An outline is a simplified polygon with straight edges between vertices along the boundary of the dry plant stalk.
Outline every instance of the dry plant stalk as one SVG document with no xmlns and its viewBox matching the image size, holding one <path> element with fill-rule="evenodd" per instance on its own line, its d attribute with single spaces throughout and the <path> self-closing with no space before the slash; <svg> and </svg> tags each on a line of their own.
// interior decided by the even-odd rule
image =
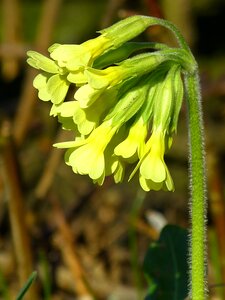
<svg viewBox="0 0 225 300">
<path fill-rule="evenodd" d="M 93 300 L 94 298 L 90 290 L 89 286 L 85 277 L 84 271 L 80 262 L 79 258 L 76 253 L 76 246 L 74 242 L 74 237 L 72 232 L 65 219 L 64 213 L 61 209 L 57 200 L 52 198 L 51 200 L 52 206 L 52 214 L 54 217 L 55 224 L 60 235 L 59 248 L 62 253 L 63 259 L 66 265 L 70 271 L 72 276 L 74 280 L 75 288 L 75 292 L 77 296 L 83 297 L 87 300 Z"/>
<path fill-rule="evenodd" d="M 19 177 L 14 146 L 12 140 L 10 136 L 10 132 L 9 123 L 7 122 L 3 125 L 1 134 L 2 138 L 1 147 L 1 152 L 2 166 L 1 170 L 4 181 L 4 187 L 7 193 L 8 197 L 8 205 L 11 229 L 17 264 L 19 280 L 20 287 L 22 287 L 29 277 L 33 270 L 32 253 L 29 237 L 26 225 L 25 220 L 26 213 L 24 205 L 24 199 L 20 182 Z M 33 284 L 28 293 L 25 299 L 34 300 L 38 300 L 37 292 L 37 288 L 35 284 Z"/>
<path fill-rule="evenodd" d="M 19 4 L 17 0 L 4 0 L 3 3 L 3 41 L 7 44 L 18 47 L 21 43 L 20 17 Z M 3 52 L 4 56 L 2 62 L 2 69 L 3 75 L 6 79 L 10 80 L 15 78 L 17 76 L 19 69 L 19 64 L 18 57 L 14 57 L 13 53 Z"/>
</svg>

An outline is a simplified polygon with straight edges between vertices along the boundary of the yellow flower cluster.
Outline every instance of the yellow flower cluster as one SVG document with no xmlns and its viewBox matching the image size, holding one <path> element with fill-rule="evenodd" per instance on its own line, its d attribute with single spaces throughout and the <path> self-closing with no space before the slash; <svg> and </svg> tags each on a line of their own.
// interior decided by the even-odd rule
<svg viewBox="0 0 225 300">
<path fill-rule="evenodd" d="M 181 58 L 183 53 L 166 46 L 159 46 L 157 51 L 150 51 L 149 48 L 158 48 L 151 43 L 128 43 L 128 41 L 146 29 L 152 22 L 142 16 L 135 16 L 119 22 L 108 28 L 103 30 L 99 36 L 80 45 L 63 45 L 55 44 L 49 48 L 50 59 L 34 51 L 28 51 L 28 63 L 33 67 L 42 71 L 34 80 L 34 87 L 38 89 L 38 95 L 41 100 L 53 102 L 50 115 L 57 116 L 64 129 L 80 133 L 71 141 L 55 144 L 59 148 L 66 148 L 65 160 L 75 173 L 89 176 L 95 182 L 102 185 L 106 176 L 112 175 L 116 183 L 122 181 L 128 165 L 132 165 L 134 169 L 129 179 L 139 171 L 139 181 L 142 188 L 147 191 L 152 190 L 174 190 L 173 182 L 164 160 L 164 154 L 171 146 L 173 134 L 176 130 L 178 117 L 183 97 L 183 85 L 181 75 L 182 69 Z M 68 99 L 68 90 L 71 84 L 75 87 L 74 99 Z M 136 50 L 146 49 L 144 53 L 136 54 Z"/>
</svg>

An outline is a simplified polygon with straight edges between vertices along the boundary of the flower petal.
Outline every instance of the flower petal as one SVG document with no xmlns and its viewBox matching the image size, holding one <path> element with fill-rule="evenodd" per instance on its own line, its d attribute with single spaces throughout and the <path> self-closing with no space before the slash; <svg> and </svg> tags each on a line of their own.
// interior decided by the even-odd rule
<svg viewBox="0 0 225 300">
<path fill-rule="evenodd" d="M 151 153 L 147 155 L 141 164 L 140 168 L 140 172 L 143 177 L 147 179 L 150 179 L 155 182 L 162 182 L 166 179 L 166 175 L 165 164 L 159 157 L 152 156 Z"/>
<path fill-rule="evenodd" d="M 161 188 L 162 190 L 163 183 L 161 182 L 155 182 L 150 179 L 147 179 L 142 176 L 140 176 L 139 179 L 140 184 L 143 189 L 143 190 L 148 191 L 152 190 L 159 191 Z"/>
<path fill-rule="evenodd" d="M 76 92 L 74 96 L 74 98 L 78 101 L 79 101 L 81 107 L 84 108 L 85 108 L 93 104 L 103 92 L 103 90 L 97 90 L 92 88 L 89 84 L 84 84 L 86 85 L 81 86 Z"/>
<path fill-rule="evenodd" d="M 60 67 L 66 67 L 68 70 L 73 71 L 77 71 L 80 67 L 81 66 L 87 66 L 91 57 L 91 55 L 87 50 L 86 48 L 81 45 L 60 45 L 54 49 L 51 53 L 50 55 L 53 59 L 57 61 Z"/>
<path fill-rule="evenodd" d="M 28 51 L 27 54 L 29 58 L 27 59 L 27 63 L 31 66 L 37 69 L 39 69 L 45 71 L 49 73 L 57 73 L 59 72 L 59 68 L 56 63 L 52 60 L 39 53 L 35 51 Z"/>
<path fill-rule="evenodd" d="M 45 101 L 49 101 L 51 100 L 51 96 L 48 91 L 47 88 L 47 82 L 49 78 L 49 76 L 45 74 L 41 73 L 42 74 L 39 74 L 34 78 L 33 85 L 37 90 L 38 88 L 38 96 L 41 100 Z"/>
<path fill-rule="evenodd" d="M 51 99 L 52 103 L 56 104 L 60 104 L 65 98 L 69 88 L 69 83 L 64 76 L 62 76 L 58 74 L 51 76 L 47 82 L 47 89 L 50 95 L 51 95 Z"/>
</svg>

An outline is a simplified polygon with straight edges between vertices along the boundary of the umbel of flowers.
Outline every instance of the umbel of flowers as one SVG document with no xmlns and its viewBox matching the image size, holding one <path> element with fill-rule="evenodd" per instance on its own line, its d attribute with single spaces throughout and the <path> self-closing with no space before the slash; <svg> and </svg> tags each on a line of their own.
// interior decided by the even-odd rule
<svg viewBox="0 0 225 300">
<path fill-rule="evenodd" d="M 112 26 L 101 31 L 99 36 L 80 45 L 66 45 L 54 44 L 49 49 L 50 59 L 34 51 L 28 51 L 28 64 L 41 71 L 34 80 L 34 86 L 38 91 L 39 98 L 44 101 L 51 101 L 52 105 L 50 115 L 56 116 L 64 129 L 74 131 L 74 140 L 55 144 L 55 147 L 67 149 L 65 156 L 66 164 L 72 167 L 74 172 L 83 175 L 87 175 L 95 182 L 102 185 L 106 176 L 112 175 L 116 183 L 123 180 L 126 169 L 132 170 L 129 179 L 139 172 L 139 181 L 142 188 L 147 191 L 160 189 L 174 191 L 174 184 L 164 159 L 164 154 L 171 147 L 173 135 L 176 131 L 178 117 L 183 97 L 183 91 L 182 72 L 192 72 L 193 65 L 189 62 L 193 59 L 186 50 L 181 48 L 171 48 L 165 45 L 154 43 L 138 43 L 129 41 L 144 31 L 148 26 L 156 24 L 156 19 L 143 16 L 133 16 L 117 23 Z M 74 95 L 68 92 L 70 86 L 74 86 Z M 133 165 L 133 169 L 127 165 Z"/>
</svg>

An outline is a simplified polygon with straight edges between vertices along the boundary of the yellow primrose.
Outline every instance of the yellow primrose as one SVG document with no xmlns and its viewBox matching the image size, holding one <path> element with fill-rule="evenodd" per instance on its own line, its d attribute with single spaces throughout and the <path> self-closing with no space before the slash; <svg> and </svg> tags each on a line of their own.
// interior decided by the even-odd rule
<svg viewBox="0 0 225 300">
<path fill-rule="evenodd" d="M 67 142 L 55 144 L 56 147 L 61 148 L 72 148 L 67 151 L 66 159 L 66 163 L 71 166 L 74 172 L 83 175 L 87 175 L 94 180 L 101 181 L 101 178 L 105 177 L 105 162 L 104 151 L 117 129 L 117 127 L 112 127 L 110 121 L 108 121 L 103 123 L 92 132 L 86 139 L 76 140 L 73 142 Z"/>
<path fill-rule="evenodd" d="M 58 105 L 53 105 L 50 112 L 50 115 L 54 116 L 58 116 L 58 120 L 62 125 L 62 127 L 63 129 L 72 130 L 76 132 L 77 130 L 76 124 L 75 124 L 73 119 L 74 115 L 76 115 L 79 108 L 78 107 L 79 103 L 78 105 L 77 101 L 67 101 L 69 102 L 65 102 Z"/>
<path fill-rule="evenodd" d="M 116 100 L 115 95 L 115 91 L 112 89 L 108 91 L 92 105 L 86 108 L 82 108 L 78 101 L 68 101 L 63 103 L 59 105 L 53 105 L 51 110 L 50 115 L 58 116 L 59 122 L 62 123 L 62 126 L 69 129 L 68 126 L 72 126 L 73 129 L 76 125 L 78 130 L 81 135 L 86 135 L 90 134 L 92 130 L 98 126 L 100 122 L 105 116 L 111 108 Z"/>
<path fill-rule="evenodd" d="M 110 67 L 104 70 L 98 70 L 89 68 L 89 69 L 84 72 L 84 73 L 88 79 L 89 83 L 86 84 L 80 87 L 76 92 L 74 96 L 74 97 L 80 104 L 82 108 L 83 108 L 87 107 L 91 105 L 104 94 L 109 84 L 111 89 L 112 88 L 119 84 L 122 80 L 124 76 L 124 70 L 121 68 Z"/>
<path fill-rule="evenodd" d="M 133 162 L 137 160 L 143 153 L 144 148 L 145 144 L 145 140 L 147 135 L 148 130 L 147 125 L 142 118 L 141 116 L 129 129 L 129 133 L 126 139 L 115 147 L 114 151 L 115 155 L 123 157 L 124 159 L 128 159 L 129 162 Z"/>
<path fill-rule="evenodd" d="M 79 107 L 79 111 L 77 111 L 74 115 L 73 119 L 74 121 L 77 125 L 80 133 L 85 135 L 89 134 L 92 130 L 98 126 L 100 122 L 104 119 L 108 112 L 115 103 L 116 102 L 117 90 L 113 89 L 109 89 L 111 90 L 108 90 L 97 99 L 94 104 L 90 105 L 83 109 L 78 101 L 76 101 Z"/>
<path fill-rule="evenodd" d="M 83 67 L 92 66 L 94 59 L 103 53 L 109 48 L 112 47 L 112 42 L 102 34 L 94 39 L 89 40 L 79 45 L 72 45 L 66 44 L 62 45 L 60 44 L 56 44 L 52 45 L 49 49 L 50 57 L 55 60 L 60 67 L 64 67 L 68 70 L 73 72 L 74 71 L 80 71 L 85 68 Z"/>
<path fill-rule="evenodd" d="M 153 190 L 157 191 L 161 190 L 168 191 L 174 191 L 174 184 L 171 176 L 167 167 L 168 166 L 165 166 L 166 170 L 166 177 L 165 181 L 161 182 L 155 182 L 150 179 L 147 179 L 140 174 L 139 176 L 139 180 L 140 184 L 143 189 L 143 190 L 148 191 Z"/>
<path fill-rule="evenodd" d="M 148 190 L 155 189 L 159 189 L 165 185 L 169 191 L 174 190 L 174 188 L 172 180 L 166 165 L 164 161 L 165 143 L 165 132 L 161 128 L 157 128 L 153 131 L 149 140 L 146 144 L 145 150 L 143 155 L 140 161 L 140 183 L 143 189 Z"/>
<path fill-rule="evenodd" d="M 66 72 L 61 68 L 52 60 L 46 57 L 45 56 L 34 51 L 27 51 L 28 57 L 27 61 L 32 67 L 41 70 L 45 72 L 38 74 L 35 78 L 33 82 L 34 87 L 39 90 L 38 94 L 39 98 L 44 101 L 50 101 L 54 104 L 59 104 L 64 101 L 69 88 L 70 83 L 68 82 Z"/>
<path fill-rule="evenodd" d="M 40 73 L 35 78 L 33 82 L 33 86 L 39 91 L 38 96 L 41 100 L 46 101 L 50 101 L 54 104 L 59 104 L 63 102 L 67 94 L 70 84 L 67 80 L 65 76 L 65 75 L 54 74 L 52 75 Z"/>
</svg>

